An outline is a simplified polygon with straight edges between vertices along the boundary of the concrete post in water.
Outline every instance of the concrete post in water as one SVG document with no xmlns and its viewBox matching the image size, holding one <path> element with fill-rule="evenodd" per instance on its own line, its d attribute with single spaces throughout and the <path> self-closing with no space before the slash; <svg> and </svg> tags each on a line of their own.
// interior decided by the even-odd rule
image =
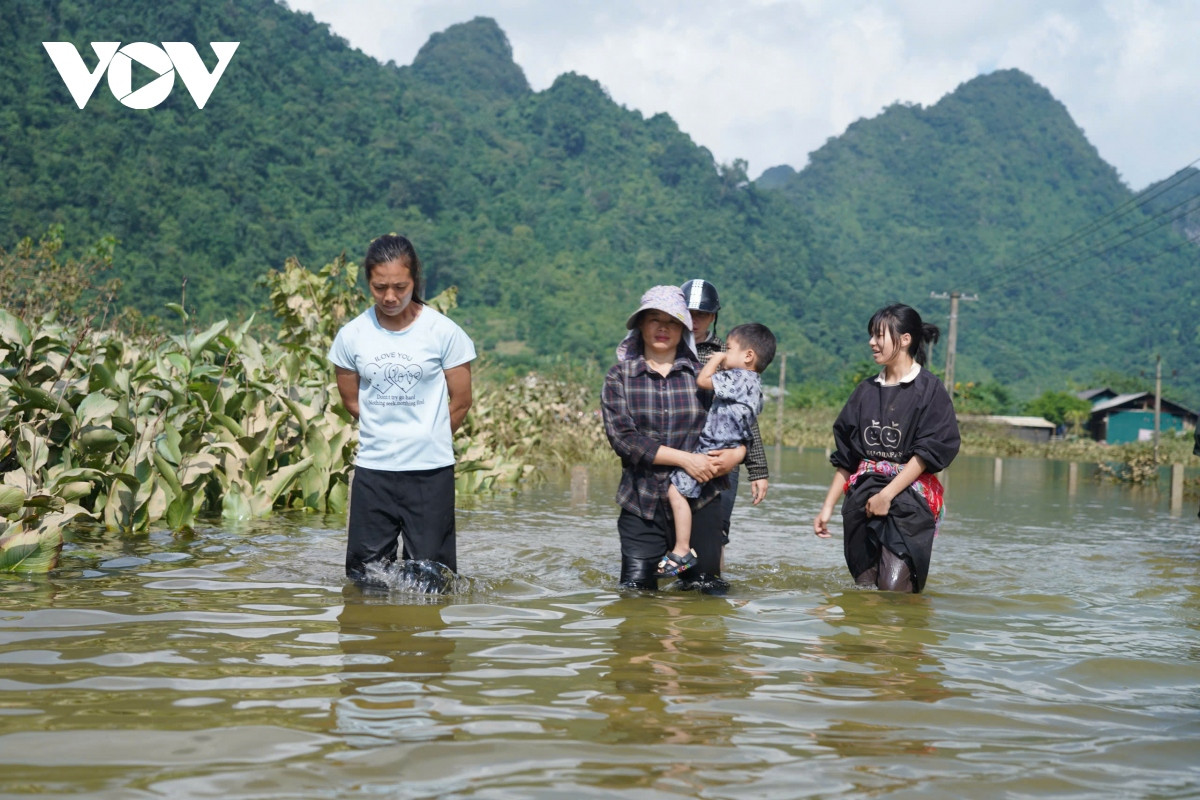
<svg viewBox="0 0 1200 800">
<path fill-rule="evenodd" d="M 784 414 L 786 367 L 787 353 L 780 353 L 780 362 L 779 391 L 777 409 L 776 432 L 776 450 L 782 450 L 782 434 Z"/>
<path fill-rule="evenodd" d="M 1000 457 L 996 457 L 994 465 L 994 484 L 997 486 L 1001 485 L 1003 472 L 1003 459 Z"/>
<path fill-rule="evenodd" d="M 1184 464 L 1172 464 L 1171 469 L 1171 481 L 1170 510 L 1173 515 L 1178 515 L 1182 510 L 1184 490 Z"/>
<path fill-rule="evenodd" d="M 586 504 L 589 500 L 590 478 L 590 474 L 587 466 L 583 465 L 574 465 L 571 471 L 571 482 L 570 486 L 571 496 L 571 504 L 574 506 Z"/>
<path fill-rule="evenodd" d="M 1068 492 L 1070 496 L 1074 496 L 1077 492 L 1078 484 L 1078 463 L 1070 461 L 1068 471 Z"/>
</svg>

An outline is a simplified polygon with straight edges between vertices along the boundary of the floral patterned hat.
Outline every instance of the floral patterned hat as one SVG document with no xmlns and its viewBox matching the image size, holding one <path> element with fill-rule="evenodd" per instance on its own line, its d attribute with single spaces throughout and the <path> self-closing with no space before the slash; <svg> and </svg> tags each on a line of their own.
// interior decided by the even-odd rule
<svg viewBox="0 0 1200 800">
<path fill-rule="evenodd" d="M 677 319 L 689 331 L 692 327 L 692 321 L 683 292 L 678 286 L 668 285 L 659 285 L 651 288 L 642 295 L 640 307 L 627 319 L 627 329 L 631 330 L 636 326 L 638 314 L 646 310 L 659 310 Z"/>
<path fill-rule="evenodd" d="M 692 331 L 692 321 L 683 292 L 678 286 L 670 285 L 653 286 L 642 295 L 640 306 L 627 320 L 627 327 L 630 331 L 618 347 L 617 354 L 619 360 L 624 360 L 638 356 L 640 349 L 640 333 L 636 328 L 638 317 L 645 310 L 658 310 L 678 320 L 683 326 L 683 341 L 694 358 L 698 358 Z"/>
</svg>

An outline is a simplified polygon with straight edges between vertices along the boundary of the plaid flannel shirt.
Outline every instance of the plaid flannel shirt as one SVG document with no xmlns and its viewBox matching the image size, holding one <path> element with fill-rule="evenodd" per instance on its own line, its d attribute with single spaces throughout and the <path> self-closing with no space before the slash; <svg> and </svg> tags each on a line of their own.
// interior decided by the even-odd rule
<svg viewBox="0 0 1200 800">
<path fill-rule="evenodd" d="M 753 481 L 769 478 L 767 460 L 758 423 L 757 416 L 751 425 L 751 440 L 745 443 L 747 447 L 747 452 L 743 462 L 746 466 L 748 478 Z M 697 343 L 697 349 L 702 365 L 706 364 L 714 352 L 723 352 L 727 350 L 727 344 L 715 335 L 711 335 L 706 341 Z M 711 393 L 706 393 L 706 405 L 711 405 Z"/>
<path fill-rule="evenodd" d="M 672 467 L 653 463 L 660 445 L 692 453 L 697 448 L 706 417 L 706 409 L 695 383 L 697 366 L 690 357 L 678 356 L 666 377 L 648 368 L 644 357 L 640 356 L 616 363 L 607 373 L 602 391 L 602 410 L 606 434 L 614 450 L 621 459 L 623 469 L 616 500 L 622 508 L 644 519 L 653 519 L 658 504 L 666 500 Z M 727 478 L 721 477 L 704 484 L 697 506 L 703 506 L 729 485 Z"/>
</svg>

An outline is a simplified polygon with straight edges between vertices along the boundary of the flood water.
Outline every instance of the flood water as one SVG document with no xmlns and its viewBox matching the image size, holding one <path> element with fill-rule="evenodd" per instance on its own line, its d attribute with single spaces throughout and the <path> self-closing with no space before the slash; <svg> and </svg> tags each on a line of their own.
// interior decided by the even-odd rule
<svg viewBox="0 0 1200 800">
<path fill-rule="evenodd" d="M 841 557 L 841 539 L 816 540 L 809 526 L 832 476 L 822 453 L 781 453 L 765 505 L 751 508 L 744 480 L 724 573 L 733 586 L 724 598 L 670 590 L 655 595 L 617 590 L 616 471 L 556 475 L 543 485 L 460 509 L 459 582 L 452 596 L 432 597 L 405 591 L 366 597 L 341 579 L 342 519 L 286 514 L 245 526 L 202 528 L 193 536 L 87 534 L 68 546 L 60 569 L 48 577 L 0 576 L 0 792 L 4 797 L 239 798 L 656 798 L 1179 798 L 1200 796 L 1200 529 L 1193 497 L 1174 515 L 1164 493 L 1096 483 L 1085 466 L 1073 481 L 1065 463 L 1008 460 L 997 480 L 993 458 L 960 458 L 947 477 L 947 512 L 925 595 L 909 596 L 854 589 Z"/>
</svg>

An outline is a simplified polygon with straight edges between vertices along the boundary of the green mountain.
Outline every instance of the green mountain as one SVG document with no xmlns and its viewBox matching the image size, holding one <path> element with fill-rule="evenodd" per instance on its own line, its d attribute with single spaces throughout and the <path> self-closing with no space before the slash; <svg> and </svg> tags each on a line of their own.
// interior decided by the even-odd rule
<svg viewBox="0 0 1200 800">
<path fill-rule="evenodd" d="M 1175 175 L 1153 184 L 1139 194 L 1147 210 L 1154 215 L 1172 219 L 1172 227 L 1175 232 L 1194 241 L 1200 246 L 1200 169 L 1190 166 L 1178 171 Z"/>
<path fill-rule="evenodd" d="M 187 279 L 187 302 L 202 317 L 244 312 L 264 299 L 255 279 L 293 254 L 316 267 L 343 251 L 359 258 L 372 236 L 396 230 L 411 235 L 426 265 L 429 293 L 457 284 L 462 315 L 483 348 L 508 353 L 559 353 L 608 360 L 643 289 L 703 275 L 722 286 L 729 319 L 768 319 L 796 350 L 810 347 L 791 311 L 810 290 L 811 231 L 794 205 L 749 185 L 742 166 L 720 168 L 664 114 L 647 119 L 612 102 L 596 82 L 575 74 L 562 75 L 546 92 L 531 93 L 502 31 L 489 19 L 465 22 L 431 38 L 410 67 L 381 65 L 348 47 L 321 24 L 266 0 L 108 4 L 16 1 L 3 14 L 4 40 L 22 45 L 4 54 L 0 95 L 0 146 L 17 154 L 0 162 L 0 243 L 35 234 L 52 221 L 63 222 L 76 248 L 109 232 L 120 239 L 117 272 L 126 282 L 125 300 L 152 314 L 178 298 Z M 200 111 L 179 86 L 159 108 L 138 112 L 119 105 L 102 83 L 84 110 L 78 110 L 39 42 L 70 40 L 95 63 L 88 41 L 135 41 L 242 42 L 206 107 Z M 818 360 L 828 373 L 836 364 L 826 355 Z"/>
<path fill-rule="evenodd" d="M 1111 372 L 1138 374 L 1153 366 L 1155 354 L 1184 369 L 1200 339 L 1198 251 L 1181 240 L 1158 215 L 1200 187 L 1178 184 L 1177 194 L 1143 206 L 1093 148 L 1062 105 L 1024 73 L 1008 69 L 970 80 L 929 108 L 897 103 L 873 119 L 860 121 L 813 153 L 805 169 L 772 183 L 803 210 L 824 249 L 836 254 L 843 277 L 835 307 L 861 320 L 887 296 L 911 303 L 945 330 L 949 303 L 930 295 L 959 291 L 978 298 L 960 305 L 956 379 L 998 381 L 1032 394 L 1071 377 L 1082 384 Z M 1200 394 L 1196 380 L 1185 376 L 1178 389 L 1194 401 Z M 936 349 L 935 366 L 945 358 L 945 348 Z"/>
<path fill-rule="evenodd" d="M 931 108 L 896 105 L 824 145 L 801 172 L 782 166 L 750 183 L 743 162 L 720 165 L 662 113 L 648 117 L 618 105 L 590 78 L 566 73 L 544 92 L 532 92 L 502 31 L 489 19 L 478 18 L 433 35 L 410 66 L 383 65 L 353 49 L 310 16 L 266 0 L 127 2 L 4 0 L 0 26 L 0 245 L 7 247 L 60 221 L 75 251 L 109 233 L 120 239 L 114 270 L 126 282 L 121 300 L 151 314 L 185 296 L 200 319 L 245 314 L 265 304 L 258 278 L 293 254 L 314 269 L 343 251 L 357 260 L 373 236 L 394 230 L 411 236 L 424 260 L 429 294 L 457 285 L 461 319 L 483 351 L 505 360 L 561 354 L 607 362 L 640 293 L 650 285 L 706 276 L 722 290 L 721 327 L 756 318 L 776 329 L 789 355 L 790 380 L 833 380 L 866 357 L 865 318 L 884 301 L 908 301 L 939 323 L 947 308 L 929 292 L 978 292 L 979 301 L 962 304 L 958 378 L 1005 381 L 1023 395 L 1112 371 L 1136 374 L 1156 352 L 1178 365 L 1198 342 L 1195 256 L 1182 250 L 1159 254 L 1180 239 L 1165 228 L 1096 259 L 1055 262 L 1104 241 L 1105 227 L 1046 256 L 1037 251 L 1076 232 L 1133 196 L 1048 92 L 1017 71 L 972 80 Z M 193 42 L 210 70 L 216 63 L 209 41 L 241 42 L 205 107 L 198 110 L 180 82 L 158 107 L 139 111 L 120 105 L 102 79 L 85 109 L 79 110 L 43 47 L 43 41 L 72 41 L 92 69 L 91 41 Z M 1200 377 L 1186 377 L 1190 401 L 1200 406 Z"/>
</svg>

